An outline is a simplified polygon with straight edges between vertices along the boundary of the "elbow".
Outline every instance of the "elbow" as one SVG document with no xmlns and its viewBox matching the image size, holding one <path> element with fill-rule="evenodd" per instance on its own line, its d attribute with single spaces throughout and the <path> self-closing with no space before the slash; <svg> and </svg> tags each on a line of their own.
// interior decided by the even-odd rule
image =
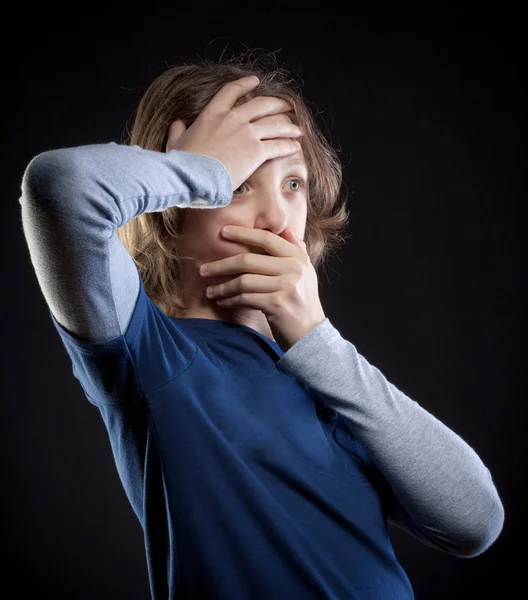
<svg viewBox="0 0 528 600">
<path fill-rule="evenodd" d="M 20 203 L 29 203 L 40 206 L 50 206 L 56 199 L 67 196 L 71 198 L 71 190 L 68 190 L 70 182 L 74 180 L 79 167 L 75 154 L 65 149 L 58 149 L 44 152 L 33 158 L 26 168 L 22 177 Z"/>
<path fill-rule="evenodd" d="M 482 554 L 490 548 L 498 539 L 503 529 L 505 517 L 504 507 L 496 490 L 495 490 L 492 498 L 488 504 L 487 508 L 483 511 L 483 515 L 478 526 L 474 525 L 473 530 L 463 543 L 458 545 L 456 551 L 452 553 L 461 558 L 473 558 Z"/>
</svg>

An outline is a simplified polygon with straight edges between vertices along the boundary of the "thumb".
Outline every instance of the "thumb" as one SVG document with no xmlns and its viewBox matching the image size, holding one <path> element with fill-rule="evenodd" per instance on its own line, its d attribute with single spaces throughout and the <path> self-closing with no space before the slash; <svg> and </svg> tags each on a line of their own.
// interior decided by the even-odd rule
<svg viewBox="0 0 528 600">
<path fill-rule="evenodd" d="M 185 132 L 187 128 L 183 120 L 179 119 L 171 123 L 168 133 L 168 137 L 165 149 L 166 152 L 178 148 L 178 140 Z"/>
</svg>

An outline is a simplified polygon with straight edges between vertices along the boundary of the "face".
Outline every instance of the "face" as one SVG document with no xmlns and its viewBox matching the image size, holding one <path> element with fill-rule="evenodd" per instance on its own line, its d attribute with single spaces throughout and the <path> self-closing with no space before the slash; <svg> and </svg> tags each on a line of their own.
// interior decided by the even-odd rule
<svg viewBox="0 0 528 600">
<path fill-rule="evenodd" d="M 183 209 L 180 232 L 183 236 L 178 242 L 178 248 L 182 259 L 184 288 L 189 295 L 187 299 L 196 307 L 195 314 L 205 307 L 211 308 L 214 304 L 214 310 L 217 314 L 219 307 L 206 297 L 204 292 L 206 284 L 198 271 L 201 264 L 244 253 L 268 254 L 264 249 L 226 240 L 220 233 L 224 225 L 237 225 L 249 228 L 268 230 L 278 235 L 289 225 L 298 238 L 304 239 L 307 211 L 307 168 L 304 162 L 302 150 L 293 154 L 269 160 L 259 167 L 244 184 L 234 191 L 231 203 L 227 207 L 211 209 Z M 209 281 L 209 285 L 226 282 L 234 278 L 223 276 Z"/>
</svg>

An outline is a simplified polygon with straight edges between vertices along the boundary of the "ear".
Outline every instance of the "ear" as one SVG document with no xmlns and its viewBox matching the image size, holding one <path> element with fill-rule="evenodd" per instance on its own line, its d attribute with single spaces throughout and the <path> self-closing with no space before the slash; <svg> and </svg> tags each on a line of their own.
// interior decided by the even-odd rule
<svg viewBox="0 0 528 600">
<path fill-rule="evenodd" d="M 167 142 L 165 148 L 165 153 L 173 149 L 177 149 L 177 141 L 184 132 L 186 131 L 186 127 L 183 120 L 179 119 L 171 123 L 169 128 Z"/>
</svg>

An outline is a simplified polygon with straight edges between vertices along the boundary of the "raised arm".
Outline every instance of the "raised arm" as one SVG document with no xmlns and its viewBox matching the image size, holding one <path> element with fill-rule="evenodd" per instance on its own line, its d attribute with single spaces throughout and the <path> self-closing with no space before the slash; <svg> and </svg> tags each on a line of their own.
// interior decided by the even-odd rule
<svg viewBox="0 0 528 600">
<path fill-rule="evenodd" d="M 96 341 L 107 341 L 122 335 L 127 329 L 139 292 L 139 276 L 135 263 L 119 239 L 116 230 L 133 218 L 145 212 L 160 212 L 171 206 L 198 208 L 212 208 L 228 205 L 232 196 L 232 183 L 229 175 L 221 162 L 211 157 L 177 150 L 164 153 L 113 143 L 45 151 L 30 162 L 23 176 L 21 202 L 23 229 L 36 275 L 49 308 L 61 326 L 77 337 Z"/>
</svg>

